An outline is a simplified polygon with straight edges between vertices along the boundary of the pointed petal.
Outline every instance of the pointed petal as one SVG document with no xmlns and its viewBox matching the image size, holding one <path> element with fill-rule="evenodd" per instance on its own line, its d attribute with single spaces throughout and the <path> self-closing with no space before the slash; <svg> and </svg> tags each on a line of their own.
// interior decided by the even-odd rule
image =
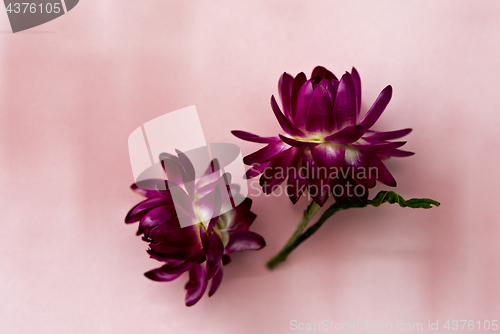
<svg viewBox="0 0 500 334">
<path fill-rule="evenodd" d="M 162 281 L 160 282 L 168 281 L 172 281 L 179 277 L 183 273 L 171 274 L 165 273 L 160 270 L 160 268 L 156 269 L 154 269 L 145 273 L 144 275 L 148 278 L 154 281 Z"/>
<path fill-rule="evenodd" d="M 252 142 L 261 143 L 270 143 L 278 140 L 278 138 L 276 137 L 261 137 L 257 135 L 247 132 L 238 130 L 234 130 L 230 132 L 235 136 L 243 140 Z"/>
<path fill-rule="evenodd" d="M 291 96 L 291 92 L 294 78 L 290 75 L 288 73 L 284 72 L 280 78 L 278 88 L 285 116 L 290 120 L 292 120 Z"/>
<path fill-rule="evenodd" d="M 190 268 L 189 273 L 189 280 L 186 286 L 187 291 L 185 300 L 186 306 L 192 306 L 198 302 L 202 297 L 205 291 L 207 286 L 207 282 L 205 282 L 205 278 L 206 274 L 205 269 L 203 265 L 195 265 Z"/>
<path fill-rule="evenodd" d="M 291 97 L 292 115 L 292 119 L 295 119 L 295 115 L 297 112 L 296 110 L 298 94 L 302 86 L 306 83 L 307 79 L 305 74 L 301 71 L 294 79 L 292 86 Z"/>
<path fill-rule="evenodd" d="M 313 142 L 309 142 L 296 140 L 292 138 L 286 137 L 280 134 L 279 136 L 282 141 L 291 146 L 299 148 L 307 148 L 316 146 L 320 144 L 320 142 L 317 143 Z"/>
<path fill-rule="evenodd" d="M 286 179 L 287 175 L 287 170 L 294 158 L 298 151 L 298 149 L 292 147 L 276 156 L 271 162 L 261 177 L 259 182 L 263 189 L 266 194 L 270 194 L 276 186 L 280 184 Z"/>
<path fill-rule="evenodd" d="M 162 154 L 160 157 L 163 169 L 164 169 L 167 175 L 167 180 L 173 182 L 178 185 L 183 185 L 188 179 L 183 168 L 179 159 L 175 159 Z"/>
<path fill-rule="evenodd" d="M 311 102 L 314 91 L 313 83 L 312 80 L 307 80 L 302 86 L 299 91 L 297 95 L 297 100 L 295 105 L 294 118 L 294 123 L 299 129 L 304 129 L 306 124 L 309 107 Z"/>
<path fill-rule="evenodd" d="M 136 192 L 148 198 L 160 196 L 160 195 L 155 189 L 155 185 L 159 182 L 164 182 L 164 180 L 158 179 L 149 179 L 147 180 L 143 180 L 131 185 L 131 189 L 135 192 Z"/>
<path fill-rule="evenodd" d="M 307 173 L 306 177 L 308 185 L 307 184 L 308 191 L 313 200 L 321 206 L 326 202 L 329 196 L 331 187 L 333 182 L 329 177 L 327 168 L 322 166 L 321 170 L 318 165 L 315 161 L 312 154 L 311 149 L 302 149 L 301 152 L 301 158 L 302 162 L 301 165 L 307 169 Z"/>
<path fill-rule="evenodd" d="M 351 73 L 356 93 L 356 120 L 360 113 L 360 112 L 362 96 L 361 95 L 361 80 L 358 72 L 353 66 Z"/>
<path fill-rule="evenodd" d="M 406 144 L 406 140 L 401 142 L 387 142 L 379 144 L 368 144 L 364 145 L 356 144 L 350 144 L 354 147 L 360 150 L 367 151 L 382 151 L 394 149 L 401 147 Z"/>
<path fill-rule="evenodd" d="M 277 120 L 284 131 L 293 136 L 304 136 L 303 132 L 298 129 L 297 128 L 289 119 L 284 116 L 279 107 L 273 95 L 271 98 L 271 106 Z"/>
<path fill-rule="evenodd" d="M 207 281 L 215 275 L 219 269 L 224 252 L 224 246 L 218 234 L 214 232 L 208 239 L 204 244 L 204 248 L 206 255 L 208 269 L 206 278 L 204 279 Z"/>
<path fill-rule="evenodd" d="M 201 244 L 200 238 L 198 230 L 200 229 L 199 225 L 193 225 L 182 228 L 179 225 L 178 221 L 174 220 L 159 225 L 155 227 L 150 231 L 149 235 L 150 239 L 157 243 L 161 243 L 182 246 L 187 245 L 191 245 L 196 248 Z"/>
<path fill-rule="evenodd" d="M 258 250 L 262 248 L 266 245 L 264 238 L 257 233 L 245 230 L 234 229 L 228 231 L 229 235 L 229 239 L 228 243 L 225 248 L 225 253 L 228 254 L 238 251 Z"/>
<path fill-rule="evenodd" d="M 337 128 L 342 129 L 346 125 L 354 125 L 356 122 L 356 92 L 355 88 L 354 83 L 350 74 L 347 71 L 342 77 L 339 84 L 335 101 L 334 107 L 334 111 L 336 120 Z"/>
<path fill-rule="evenodd" d="M 370 165 L 369 155 L 365 152 L 352 147 L 347 146 L 345 153 L 345 162 L 343 168 L 344 169 L 340 172 L 345 171 L 349 175 L 354 174 L 354 181 L 367 187 L 368 188 L 373 188 L 376 184 L 376 175 L 372 175 L 370 168 L 371 164 Z"/>
<path fill-rule="evenodd" d="M 290 146 L 286 144 L 281 141 L 277 142 L 273 142 L 268 144 L 268 145 L 261 149 L 243 158 L 243 162 L 248 165 L 263 163 L 268 161 L 275 157 L 278 154 L 290 147 Z"/>
<path fill-rule="evenodd" d="M 325 68 L 321 66 L 318 66 L 314 68 L 312 72 L 311 77 L 312 78 L 316 76 L 320 76 L 321 78 L 325 79 L 325 78 L 329 80 L 333 79 L 338 80 L 336 76 L 331 72 Z"/>
<path fill-rule="evenodd" d="M 193 181 L 196 177 L 194 167 L 191 162 L 189 158 L 182 152 L 181 151 L 176 149 L 177 150 L 175 150 L 182 164 L 182 166 L 185 172 L 186 177 L 186 181 L 189 182 Z"/>
<path fill-rule="evenodd" d="M 176 260 L 169 262 L 164 265 L 161 267 L 156 269 L 158 273 L 159 272 L 170 275 L 179 275 L 183 273 L 188 270 L 192 266 L 191 262 L 181 261 L 174 261 Z M 147 277 L 150 278 L 152 277 Z"/>
<path fill-rule="evenodd" d="M 324 85 L 320 83 L 314 90 L 311 99 L 307 113 L 305 128 L 308 132 L 332 132 L 335 128 L 335 117 L 334 119 L 332 100 L 333 100 L 332 93 L 328 91 Z M 333 88 L 329 82 L 324 84 L 330 86 Z"/>
<path fill-rule="evenodd" d="M 261 174 L 264 169 L 268 166 L 270 162 L 265 162 L 267 163 L 252 165 L 252 168 L 248 170 L 245 174 L 245 179 L 250 179 L 255 177 Z"/>
<path fill-rule="evenodd" d="M 150 210 L 141 220 L 139 226 L 139 231 L 143 231 L 154 227 L 165 222 L 172 220 L 177 218 L 177 213 L 174 205 L 164 205 Z"/>
<path fill-rule="evenodd" d="M 352 125 L 347 127 L 331 135 L 324 138 L 325 142 L 326 141 L 342 144 L 348 144 L 356 141 L 363 136 L 365 132 L 365 128 L 359 125 Z"/>
<path fill-rule="evenodd" d="M 198 253 L 202 249 L 200 244 L 193 245 L 189 244 L 182 244 L 162 243 L 158 243 L 152 242 L 149 245 L 150 249 L 149 251 L 153 252 L 157 254 L 161 254 L 167 257 L 171 257 L 173 259 L 185 261 L 191 258 Z"/>
<path fill-rule="evenodd" d="M 307 185 L 307 180 L 303 174 L 300 164 L 301 160 L 301 155 L 297 154 L 288 172 L 288 184 L 286 190 L 289 197 L 293 204 L 297 203 L 297 202 L 305 190 Z"/>
<path fill-rule="evenodd" d="M 233 209 L 228 211 L 220 216 L 221 225 L 223 226 L 222 229 L 248 229 L 255 219 L 256 215 L 250 211 L 252 203 L 252 200 L 249 198 L 245 198 L 240 204 Z"/>
<path fill-rule="evenodd" d="M 318 203 L 321 207 L 326 201 L 330 193 L 332 192 L 335 180 L 332 179 L 330 175 L 332 168 L 341 168 L 344 162 L 345 150 L 345 145 L 330 144 L 326 143 L 311 149 L 312 155 L 316 164 L 319 168 L 316 169 L 316 177 L 318 180 L 314 182 L 315 187 L 314 190 L 317 194 Z M 312 191 L 311 186 L 309 191 Z"/>
<path fill-rule="evenodd" d="M 416 153 L 412 152 L 398 149 L 391 149 L 391 150 L 379 152 L 382 154 L 389 157 L 406 157 L 414 155 Z"/>
<path fill-rule="evenodd" d="M 197 180 L 196 184 L 197 194 L 200 188 L 202 188 L 217 181 L 220 177 L 221 168 L 217 159 L 213 159 L 204 174 L 201 178 Z"/>
<path fill-rule="evenodd" d="M 143 218 L 146 213 L 150 210 L 159 206 L 165 205 L 169 202 L 169 198 L 164 197 L 160 196 L 156 197 L 149 198 L 141 202 L 132 208 L 128 213 L 125 219 L 125 223 L 129 224 L 138 221 Z"/>
<path fill-rule="evenodd" d="M 371 128 L 375 123 L 381 115 L 389 103 L 392 97 L 392 88 L 390 85 L 385 88 L 381 92 L 374 103 L 363 118 L 358 124 L 361 125 L 367 129 Z"/>
<path fill-rule="evenodd" d="M 208 295 L 210 297 L 216 292 L 221 283 L 223 275 L 223 271 L 222 268 L 220 268 L 212 279 L 212 280 Z"/>
<path fill-rule="evenodd" d="M 409 134 L 412 130 L 411 128 L 407 128 L 402 130 L 383 132 L 370 132 L 366 134 L 366 138 L 380 140 L 392 140 L 400 138 Z"/>
<path fill-rule="evenodd" d="M 376 153 L 372 152 L 367 152 L 369 160 L 370 160 L 371 167 L 375 167 L 376 169 L 376 178 L 381 182 L 389 186 L 395 187 L 397 185 L 396 181 L 379 157 L 378 157 Z"/>
</svg>

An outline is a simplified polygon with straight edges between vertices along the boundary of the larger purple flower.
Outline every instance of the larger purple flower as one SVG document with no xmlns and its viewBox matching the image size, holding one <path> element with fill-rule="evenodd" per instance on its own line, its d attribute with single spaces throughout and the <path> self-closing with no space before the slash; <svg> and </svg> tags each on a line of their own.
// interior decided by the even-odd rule
<svg viewBox="0 0 500 334">
<path fill-rule="evenodd" d="M 189 280 L 186 286 L 187 292 L 185 302 L 187 306 L 192 306 L 201 299 L 210 281 L 209 296 L 213 295 L 220 285 L 223 273 L 222 266 L 230 261 L 229 255 L 235 251 L 258 250 L 265 246 L 265 241 L 261 236 L 248 230 L 257 216 L 250 210 L 252 202 L 249 198 L 235 200 L 236 196 L 241 196 L 228 180 L 231 177 L 227 174 L 221 175 L 217 160 L 212 161 L 204 176 L 195 181 L 194 168 L 187 156 L 178 151 L 178 156 L 163 154 L 159 157 L 169 180 L 148 180 L 139 182 L 130 187 L 147 198 L 131 209 L 125 219 L 126 224 L 139 221 L 138 235 L 143 234 L 143 239 L 149 243 L 149 256 L 165 264 L 144 274 L 153 281 L 173 281 L 185 272 L 189 272 Z M 189 221 L 190 226 L 180 227 L 180 221 Z M 229 207 L 232 202 L 242 203 L 235 208 Z"/>
<path fill-rule="evenodd" d="M 346 72 L 339 81 L 336 76 L 325 68 L 317 66 L 308 81 L 304 73 L 299 73 L 295 78 L 285 72 L 281 77 L 279 83 L 279 91 L 284 115 L 273 96 L 271 98 L 272 109 L 280 125 L 286 134 L 278 137 L 262 137 L 243 131 L 232 131 L 234 135 L 244 140 L 267 144 L 267 146 L 245 157 L 244 162 L 252 167 L 246 174 L 248 179 L 262 174 L 259 181 L 265 193 L 270 193 L 288 177 L 287 193 L 294 204 L 307 188 L 315 202 L 322 206 L 331 194 L 340 206 L 345 200 L 357 198 L 365 201 L 368 196 L 368 189 L 374 187 L 377 180 L 389 186 L 396 186 L 396 181 L 381 160 L 390 157 L 406 157 L 414 153 L 398 149 L 407 142 L 402 141 L 390 142 L 411 133 L 411 129 L 386 132 L 378 132 L 369 130 L 379 118 L 391 99 L 392 87 L 388 86 L 382 91 L 364 117 L 360 118 L 361 92 L 361 81 L 358 73 L 354 67 L 352 73 Z"/>
</svg>

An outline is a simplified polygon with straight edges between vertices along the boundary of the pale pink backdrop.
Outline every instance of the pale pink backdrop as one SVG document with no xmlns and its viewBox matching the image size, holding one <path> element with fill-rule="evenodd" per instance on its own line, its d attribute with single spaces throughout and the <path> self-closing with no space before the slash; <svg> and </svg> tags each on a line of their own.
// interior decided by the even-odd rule
<svg viewBox="0 0 500 334">
<path fill-rule="evenodd" d="M 500 104 L 500 5 L 499 1 L 165 1 L 82 0 L 71 12 L 54 21 L 20 34 L 11 34 L 6 12 L 0 9 L 0 199 L 2 214 L 0 253 L 0 333 L 289 333 L 291 320 L 306 322 L 362 320 L 389 323 L 421 322 L 455 320 L 491 320 L 500 318 L 498 188 Z M 147 245 L 134 235 L 137 226 L 125 226 L 123 219 L 129 208 L 141 199 L 127 188 L 134 181 L 128 158 L 127 137 L 136 127 L 164 113 L 196 104 L 207 141 L 238 143 L 245 155 L 261 147 L 232 137 L 229 130 L 242 129 L 270 136 L 281 131 L 269 107 L 270 94 L 277 94 L 277 81 L 282 72 L 309 72 L 319 63 L 339 74 L 356 65 L 363 82 L 363 110 L 367 109 L 384 85 L 393 84 L 395 96 L 375 129 L 386 130 L 413 127 L 407 147 L 417 155 L 387 162 L 399 184 L 397 191 L 407 198 L 429 196 L 442 202 L 440 209 L 414 210 L 391 206 L 339 213 L 273 273 L 263 266 L 291 234 L 307 204 L 303 199 L 294 207 L 286 197 L 254 197 L 254 210 L 259 216 L 252 228 L 268 240 L 265 250 L 235 255 L 218 292 L 188 309 L 184 304 L 186 275 L 171 283 L 156 283 L 144 278 L 143 273 L 159 264 L 146 255 Z"/>
</svg>

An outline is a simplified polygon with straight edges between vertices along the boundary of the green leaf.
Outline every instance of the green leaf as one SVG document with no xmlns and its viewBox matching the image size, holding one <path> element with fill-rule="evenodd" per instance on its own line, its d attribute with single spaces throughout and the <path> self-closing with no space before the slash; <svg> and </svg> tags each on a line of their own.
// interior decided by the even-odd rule
<svg viewBox="0 0 500 334">
<path fill-rule="evenodd" d="M 367 205 L 371 205 L 377 207 L 386 202 L 391 204 L 398 203 L 401 207 L 420 208 L 428 209 L 432 208 L 432 205 L 436 206 L 436 207 L 440 205 L 440 203 L 434 200 L 425 198 L 414 198 L 407 201 L 403 199 L 400 195 L 392 191 L 381 191 L 371 200 L 367 201 Z M 341 207 L 343 208 L 345 204 Z"/>
<path fill-rule="evenodd" d="M 339 207 L 337 203 L 336 203 L 331 206 L 324 212 L 316 223 L 311 226 L 297 239 L 295 244 L 292 249 L 296 247 L 317 231 L 322 226 L 324 222 L 334 214 L 340 211 L 352 208 L 363 208 L 371 205 L 378 208 L 382 203 L 399 204 L 401 207 L 420 208 L 428 209 L 433 207 L 432 205 L 437 207 L 441 204 L 433 199 L 420 198 L 416 198 L 408 200 L 404 200 L 404 198 L 392 191 L 380 191 L 373 199 L 366 202 L 363 202 L 359 200 L 352 200 L 344 202 L 342 206 Z"/>
</svg>

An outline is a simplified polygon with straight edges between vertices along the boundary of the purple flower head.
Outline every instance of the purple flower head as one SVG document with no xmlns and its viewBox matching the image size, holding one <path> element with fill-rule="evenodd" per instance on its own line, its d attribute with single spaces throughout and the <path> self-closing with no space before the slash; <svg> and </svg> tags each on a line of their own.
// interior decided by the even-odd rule
<svg viewBox="0 0 500 334">
<path fill-rule="evenodd" d="M 217 160 L 213 160 L 204 175 L 196 181 L 193 165 L 186 155 L 178 151 L 176 156 L 168 154 L 161 154 L 160 159 L 168 181 L 151 179 L 132 184 L 131 188 L 147 198 L 130 210 L 124 220 L 127 224 L 139 221 L 137 235 L 143 235 L 143 240 L 149 243 L 148 253 L 153 258 L 164 263 L 161 267 L 148 272 L 144 275 L 154 281 L 172 281 L 185 272 L 189 272 L 189 280 L 186 286 L 187 293 L 185 302 L 187 306 L 192 306 L 201 299 L 210 281 L 209 296 L 215 293 L 221 282 L 223 273 L 222 266 L 230 261 L 229 254 L 236 251 L 257 250 L 265 247 L 265 241 L 261 236 L 248 230 L 257 216 L 250 211 L 252 200 L 239 198 L 238 189 L 228 181 L 230 177 L 227 173 L 221 175 Z M 190 223 L 185 227 L 181 227 L 181 221 Z M 241 203 L 234 209 L 230 203 Z"/>
<path fill-rule="evenodd" d="M 267 144 L 265 147 L 245 157 L 244 163 L 253 167 L 246 174 L 247 179 L 260 175 L 260 184 L 265 193 L 269 194 L 288 177 L 286 189 L 291 201 L 295 204 L 306 189 L 316 203 L 322 206 L 331 194 L 340 206 L 346 200 L 357 198 L 366 201 L 369 189 L 375 186 L 377 180 L 389 186 L 396 186 L 396 181 L 381 160 L 390 157 L 406 157 L 414 153 L 398 149 L 407 142 L 401 141 L 390 141 L 402 137 L 410 133 L 411 129 L 386 132 L 378 132 L 370 130 L 387 106 L 392 96 L 392 86 L 386 86 L 365 115 L 360 118 L 361 92 L 361 81 L 358 73 L 354 67 L 351 73 L 347 72 L 338 80 L 336 76 L 325 68 L 317 66 L 308 81 L 304 73 L 299 73 L 295 78 L 284 72 L 279 81 L 279 91 L 283 113 L 272 95 L 271 100 L 271 107 L 280 125 L 285 133 L 275 137 L 262 137 L 243 131 L 232 131 L 235 136 L 247 141 Z"/>
</svg>

